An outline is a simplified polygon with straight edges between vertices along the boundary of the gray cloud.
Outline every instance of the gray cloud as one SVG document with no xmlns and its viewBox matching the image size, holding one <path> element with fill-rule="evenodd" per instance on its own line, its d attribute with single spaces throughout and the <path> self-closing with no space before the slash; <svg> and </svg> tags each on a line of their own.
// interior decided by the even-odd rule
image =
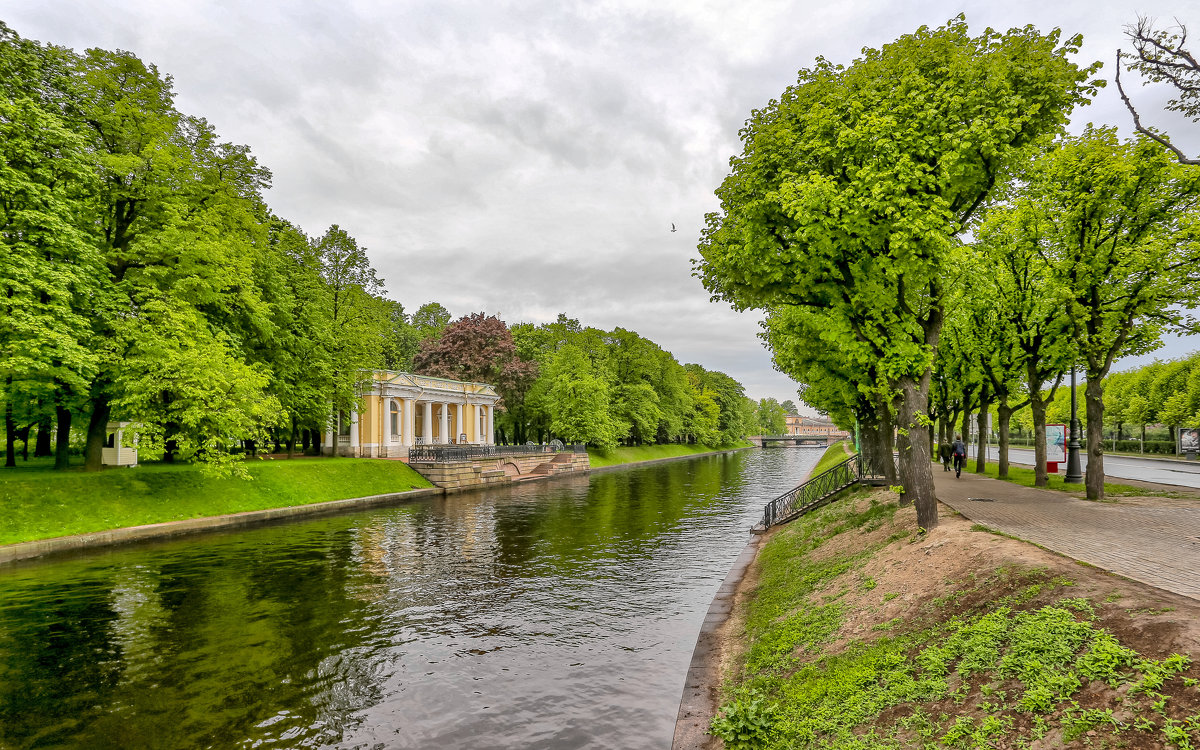
<svg viewBox="0 0 1200 750">
<path fill-rule="evenodd" d="M 275 176 L 268 198 L 274 210 L 316 234 L 337 222 L 367 246 L 390 291 L 410 309 L 436 298 L 458 315 L 481 309 L 502 314 L 509 321 L 546 321 L 563 311 L 595 327 L 627 327 L 655 340 L 680 358 L 737 376 L 754 397 L 795 398 L 795 385 L 774 370 L 756 338 L 758 320 L 713 303 L 690 273 L 704 214 L 717 208 L 713 193 L 740 147 L 737 131 L 752 109 L 779 95 L 818 54 L 848 64 L 863 46 L 879 46 L 923 24 L 938 25 L 964 9 L 974 29 L 1032 25 L 1086 35 L 1082 60 L 1110 63 L 1135 10 L 1114 1 L 1019 2 L 854 0 L 847 2 L 639 0 L 494 2 L 475 0 L 327 3 L 280 0 L 124 0 L 119 12 L 93 0 L 9 0 L 4 20 L 25 36 L 70 46 L 130 49 L 175 77 L 181 110 L 208 118 L 226 139 L 248 144 Z M 1135 86 L 1132 92 L 1154 123 L 1167 128 L 1192 151 L 1200 150 L 1200 128 L 1159 111 L 1166 91 Z M 1111 86 L 1072 119 L 1075 130 L 1090 120 L 1129 127 L 1128 117 Z M 1200 2 L 1151 0 L 1140 12 L 1200 24 Z M 1158 354 L 1171 357 L 1195 345 L 1175 339 Z"/>
</svg>

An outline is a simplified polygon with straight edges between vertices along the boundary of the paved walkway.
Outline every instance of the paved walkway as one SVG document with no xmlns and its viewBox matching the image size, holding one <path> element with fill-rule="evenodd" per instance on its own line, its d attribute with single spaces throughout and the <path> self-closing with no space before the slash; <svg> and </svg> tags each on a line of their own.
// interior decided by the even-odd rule
<svg viewBox="0 0 1200 750">
<path fill-rule="evenodd" d="M 938 499 L 969 519 L 1119 575 L 1200 601 L 1200 501 L 1157 505 L 1150 503 L 1097 503 L 1079 499 L 1061 492 L 1035 489 L 965 473 L 960 480 L 934 466 L 935 483 Z"/>
</svg>

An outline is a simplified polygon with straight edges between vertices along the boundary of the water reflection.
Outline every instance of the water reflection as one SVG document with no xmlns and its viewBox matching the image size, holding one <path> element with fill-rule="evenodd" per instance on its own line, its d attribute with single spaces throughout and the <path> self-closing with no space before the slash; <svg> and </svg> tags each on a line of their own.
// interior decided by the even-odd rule
<svg viewBox="0 0 1200 750">
<path fill-rule="evenodd" d="M 458 495 L 377 511 L 111 551 L 0 571 L 0 748 L 363 747 L 668 747 L 686 664 L 708 602 L 743 543 L 763 501 L 795 483 L 820 453 L 782 448 Z"/>
</svg>

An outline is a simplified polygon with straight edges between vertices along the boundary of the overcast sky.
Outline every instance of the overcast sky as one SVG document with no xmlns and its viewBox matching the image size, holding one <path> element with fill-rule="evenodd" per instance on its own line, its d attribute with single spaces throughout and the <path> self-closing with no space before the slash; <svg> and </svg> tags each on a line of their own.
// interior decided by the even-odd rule
<svg viewBox="0 0 1200 750">
<path fill-rule="evenodd" d="M 316 236 L 337 222 L 366 246 L 391 295 L 411 311 L 428 300 L 440 301 L 457 317 L 481 309 L 511 322 L 550 322 L 560 311 L 598 328 L 626 327 L 654 340 L 681 360 L 726 372 L 745 384 L 748 396 L 795 400 L 795 383 L 775 371 L 756 337 L 758 318 L 712 302 L 690 270 L 705 213 L 717 208 L 713 191 L 728 171 L 728 158 L 740 151 L 737 130 L 753 109 L 778 96 L 817 55 L 848 64 L 864 46 L 877 47 L 924 24 L 935 26 L 964 11 L 973 31 L 1027 25 L 1085 35 L 1081 62 L 1104 61 L 1107 78 L 1125 26 L 1141 14 L 1200 25 L 1200 0 L 1128 3 L 1105 0 L 982 2 L 607 0 L 603 2 L 474 0 L 303 2 L 188 0 L 3 0 L 0 17 L 23 36 L 76 48 L 99 47 L 128 49 L 174 77 L 180 111 L 208 118 L 224 139 L 248 145 L 275 177 L 267 199 L 275 211 Z M 1131 87 L 1148 123 L 1164 126 L 1194 154 L 1200 147 L 1200 127 L 1165 116 L 1158 110 L 1168 92 Z M 1129 119 L 1112 85 L 1072 119 L 1074 131 L 1090 121 L 1129 127 Z M 1172 357 L 1200 347 L 1200 341 L 1172 339 L 1156 356 Z"/>
</svg>

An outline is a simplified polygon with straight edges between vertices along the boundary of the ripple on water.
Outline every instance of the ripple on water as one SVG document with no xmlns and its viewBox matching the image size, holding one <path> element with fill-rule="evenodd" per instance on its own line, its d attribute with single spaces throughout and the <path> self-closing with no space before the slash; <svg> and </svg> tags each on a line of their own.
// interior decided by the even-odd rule
<svg viewBox="0 0 1200 750">
<path fill-rule="evenodd" d="M 668 747 L 686 667 L 709 602 L 744 544 L 764 502 L 797 483 L 821 454 L 812 449 L 781 449 L 743 453 L 433 499 L 394 508 L 106 551 L 0 571 L 0 745 L 7 747 L 390 747 Z"/>
</svg>

